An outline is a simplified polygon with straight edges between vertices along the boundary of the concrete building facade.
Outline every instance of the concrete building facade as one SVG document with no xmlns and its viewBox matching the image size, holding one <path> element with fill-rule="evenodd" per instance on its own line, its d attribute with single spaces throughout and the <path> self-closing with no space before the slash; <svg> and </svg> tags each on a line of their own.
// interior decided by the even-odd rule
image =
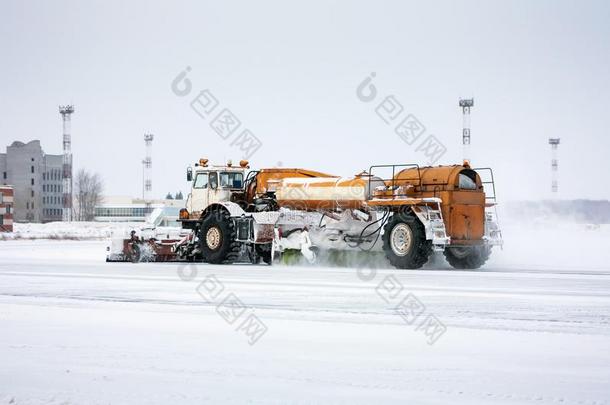
<svg viewBox="0 0 610 405">
<path fill-rule="evenodd" d="M 45 154 L 41 147 L 39 140 L 34 140 L 27 143 L 16 141 L 6 148 L 6 153 L 0 153 L 0 184 L 13 186 L 14 192 L 14 222 L 41 222 L 60 221 L 62 217 L 63 198 L 62 193 L 62 167 L 63 159 L 62 155 L 51 155 Z"/>
</svg>

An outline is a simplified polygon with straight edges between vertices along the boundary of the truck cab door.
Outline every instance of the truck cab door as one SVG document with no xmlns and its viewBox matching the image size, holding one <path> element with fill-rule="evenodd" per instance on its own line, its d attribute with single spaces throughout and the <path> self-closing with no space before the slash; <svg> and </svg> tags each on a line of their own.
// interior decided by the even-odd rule
<svg viewBox="0 0 610 405">
<path fill-rule="evenodd" d="M 209 172 L 196 172 L 193 181 L 191 195 L 187 204 L 187 210 L 192 213 L 199 213 L 203 211 L 209 204 L 209 198 L 208 194 L 209 190 Z"/>
<path fill-rule="evenodd" d="M 230 197 L 231 195 L 230 190 L 225 189 L 219 185 L 219 177 L 217 172 L 210 172 L 209 175 L 208 201 L 208 204 L 218 203 L 219 202 L 230 201 Z"/>
</svg>

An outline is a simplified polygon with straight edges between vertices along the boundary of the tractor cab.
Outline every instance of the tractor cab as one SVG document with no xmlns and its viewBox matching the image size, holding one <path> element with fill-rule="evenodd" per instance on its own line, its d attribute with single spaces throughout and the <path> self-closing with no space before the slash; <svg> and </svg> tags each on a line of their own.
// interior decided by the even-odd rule
<svg viewBox="0 0 610 405">
<path fill-rule="evenodd" d="M 242 192 L 246 173 L 248 169 L 248 161 L 241 161 L 238 167 L 233 166 L 230 160 L 226 165 L 208 165 L 208 159 L 201 159 L 194 166 L 187 169 L 187 181 L 191 182 L 191 192 L 188 197 L 186 204 L 187 211 L 192 214 L 201 213 L 205 208 L 214 203 L 230 201 L 233 194 Z"/>
</svg>

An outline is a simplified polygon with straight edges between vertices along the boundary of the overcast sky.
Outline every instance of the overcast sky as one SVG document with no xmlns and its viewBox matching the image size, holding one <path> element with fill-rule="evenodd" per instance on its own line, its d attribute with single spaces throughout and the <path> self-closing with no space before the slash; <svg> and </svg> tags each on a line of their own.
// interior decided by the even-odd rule
<svg viewBox="0 0 610 405">
<path fill-rule="evenodd" d="M 610 198 L 610 130 L 610 2 L 576 1 L 453 2 L 315 1 L 172 2 L 106 1 L 1 1 L 0 19 L 0 145 L 2 149 L 15 140 L 40 139 L 46 153 L 61 154 L 61 120 L 56 106 L 74 102 L 73 149 L 75 166 L 99 172 L 105 180 L 107 194 L 141 196 L 143 133 L 153 132 L 153 189 L 159 198 L 169 191 L 187 190 L 184 173 L 187 165 L 202 156 L 219 163 L 228 158 L 238 161 L 244 153 L 235 141 L 243 129 L 249 129 L 263 144 L 250 159 L 252 167 L 295 166 L 348 176 L 374 164 L 425 163 L 428 159 L 419 146 L 432 134 L 448 150 L 437 163 L 460 163 L 462 158 L 460 97 L 475 97 L 472 113 L 472 165 L 494 167 L 499 197 L 505 200 L 549 198 L 550 191 L 550 137 L 560 137 L 560 194 L 562 198 Z M 397 123 L 411 113 L 427 128 L 410 146 L 394 132 Z M 235 133 L 218 135 L 209 124 L 226 107 L 242 123 Z M 374 110 L 390 94 L 404 107 L 402 113 L 386 124 Z M 189 105 L 206 88 L 219 103 L 209 116 L 201 117 Z M 374 71 L 375 98 L 367 103 L 357 97 L 357 86 Z M 188 66 L 191 92 L 183 97 L 173 93 L 171 83 Z"/>
</svg>

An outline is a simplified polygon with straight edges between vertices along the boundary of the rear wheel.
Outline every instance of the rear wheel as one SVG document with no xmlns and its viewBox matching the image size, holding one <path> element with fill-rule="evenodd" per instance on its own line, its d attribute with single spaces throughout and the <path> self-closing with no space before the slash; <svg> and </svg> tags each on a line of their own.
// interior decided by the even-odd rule
<svg viewBox="0 0 610 405">
<path fill-rule="evenodd" d="M 228 264 L 232 263 L 239 257 L 240 251 L 240 243 L 236 241 L 236 233 L 234 224 L 229 215 L 226 211 L 214 211 L 207 214 L 203 220 L 200 229 L 199 238 L 203 261 L 215 264 L 227 263 Z"/>
<path fill-rule="evenodd" d="M 491 253 L 491 246 L 479 245 L 477 246 L 451 247 L 444 248 L 444 256 L 451 266 L 457 269 L 476 269 L 481 267 L 488 259 Z"/>
<path fill-rule="evenodd" d="M 384 228 L 383 243 L 383 248 L 386 255 L 391 264 L 400 269 L 416 269 L 421 267 L 427 262 L 429 257 L 432 252 L 432 246 L 431 241 L 426 240 L 424 225 L 414 216 L 410 214 L 400 213 L 392 216 Z"/>
</svg>

